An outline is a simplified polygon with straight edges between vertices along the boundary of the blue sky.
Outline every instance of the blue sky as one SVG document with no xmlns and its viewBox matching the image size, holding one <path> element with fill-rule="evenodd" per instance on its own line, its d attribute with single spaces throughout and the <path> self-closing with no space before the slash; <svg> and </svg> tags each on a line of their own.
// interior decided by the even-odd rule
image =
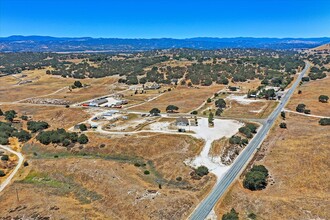
<svg viewBox="0 0 330 220">
<path fill-rule="evenodd" d="M 38 35 L 70 37 L 80 37 L 84 36 L 97 37 L 142 38 L 154 38 L 167 37 L 178 38 L 201 37 L 325 37 L 330 37 L 330 0 L 225 0 L 206 0 L 202 1 L 190 0 L 134 0 L 55 0 L 0 0 L 0 36 L 21 35 Z"/>
</svg>

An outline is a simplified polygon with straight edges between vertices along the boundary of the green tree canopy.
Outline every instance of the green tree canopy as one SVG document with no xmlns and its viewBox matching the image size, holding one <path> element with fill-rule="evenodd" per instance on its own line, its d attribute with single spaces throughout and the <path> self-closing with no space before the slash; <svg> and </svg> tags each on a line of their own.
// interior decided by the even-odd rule
<svg viewBox="0 0 330 220">
<path fill-rule="evenodd" d="M 150 110 L 149 113 L 154 116 L 158 116 L 159 115 L 161 111 L 157 108 L 154 108 Z"/>
<path fill-rule="evenodd" d="M 226 103 L 224 99 L 219 99 L 215 101 L 215 106 L 219 108 L 226 108 Z"/>
<path fill-rule="evenodd" d="M 166 107 L 166 111 L 169 112 L 173 112 L 178 110 L 180 108 L 174 105 L 169 105 Z"/>
<path fill-rule="evenodd" d="M 74 84 L 75 87 L 79 88 L 83 87 L 82 83 L 79 81 L 75 81 Z"/>
<path fill-rule="evenodd" d="M 319 102 L 325 103 L 328 102 L 329 98 L 328 96 L 324 95 L 320 95 L 319 98 Z"/>
</svg>

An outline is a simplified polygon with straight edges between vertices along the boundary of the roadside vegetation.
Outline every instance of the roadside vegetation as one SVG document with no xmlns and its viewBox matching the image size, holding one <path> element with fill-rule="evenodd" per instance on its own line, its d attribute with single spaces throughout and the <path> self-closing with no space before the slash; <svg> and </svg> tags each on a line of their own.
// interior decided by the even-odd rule
<svg viewBox="0 0 330 220">
<path fill-rule="evenodd" d="M 243 182 L 243 185 L 244 187 L 253 191 L 257 190 L 261 190 L 267 187 L 267 177 L 269 176 L 268 171 L 263 165 L 254 165 L 250 171 L 248 171 Z"/>
</svg>

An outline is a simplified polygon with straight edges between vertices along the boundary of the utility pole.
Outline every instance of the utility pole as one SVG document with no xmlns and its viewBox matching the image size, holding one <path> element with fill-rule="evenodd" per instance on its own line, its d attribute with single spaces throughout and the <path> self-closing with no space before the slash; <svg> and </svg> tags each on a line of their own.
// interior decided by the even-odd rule
<svg viewBox="0 0 330 220">
<path fill-rule="evenodd" d="M 17 202 L 19 202 L 19 197 L 17 188 L 15 187 L 17 199 Z"/>
</svg>

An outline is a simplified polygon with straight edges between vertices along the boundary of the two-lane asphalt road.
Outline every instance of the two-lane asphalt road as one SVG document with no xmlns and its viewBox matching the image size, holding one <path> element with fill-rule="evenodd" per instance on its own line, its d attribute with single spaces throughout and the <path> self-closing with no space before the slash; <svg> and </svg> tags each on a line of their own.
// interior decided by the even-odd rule
<svg viewBox="0 0 330 220">
<path fill-rule="evenodd" d="M 280 104 L 277 107 L 267 119 L 266 123 L 262 127 L 260 130 L 245 149 L 236 159 L 228 171 L 218 182 L 207 197 L 203 200 L 190 216 L 189 219 L 192 220 L 204 220 L 212 210 L 216 203 L 219 199 L 225 192 L 232 183 L 241 172 L 265 138 L 266 138 L 267 134 L 278 116 L 289 100 L 297 86 L 298 86 L 303 76 L 304 76 L 310 65 L 307 61 L 305 67 L 302 71 L 297 79 L 292 86 L 281 100 Z"/>
</svg>

